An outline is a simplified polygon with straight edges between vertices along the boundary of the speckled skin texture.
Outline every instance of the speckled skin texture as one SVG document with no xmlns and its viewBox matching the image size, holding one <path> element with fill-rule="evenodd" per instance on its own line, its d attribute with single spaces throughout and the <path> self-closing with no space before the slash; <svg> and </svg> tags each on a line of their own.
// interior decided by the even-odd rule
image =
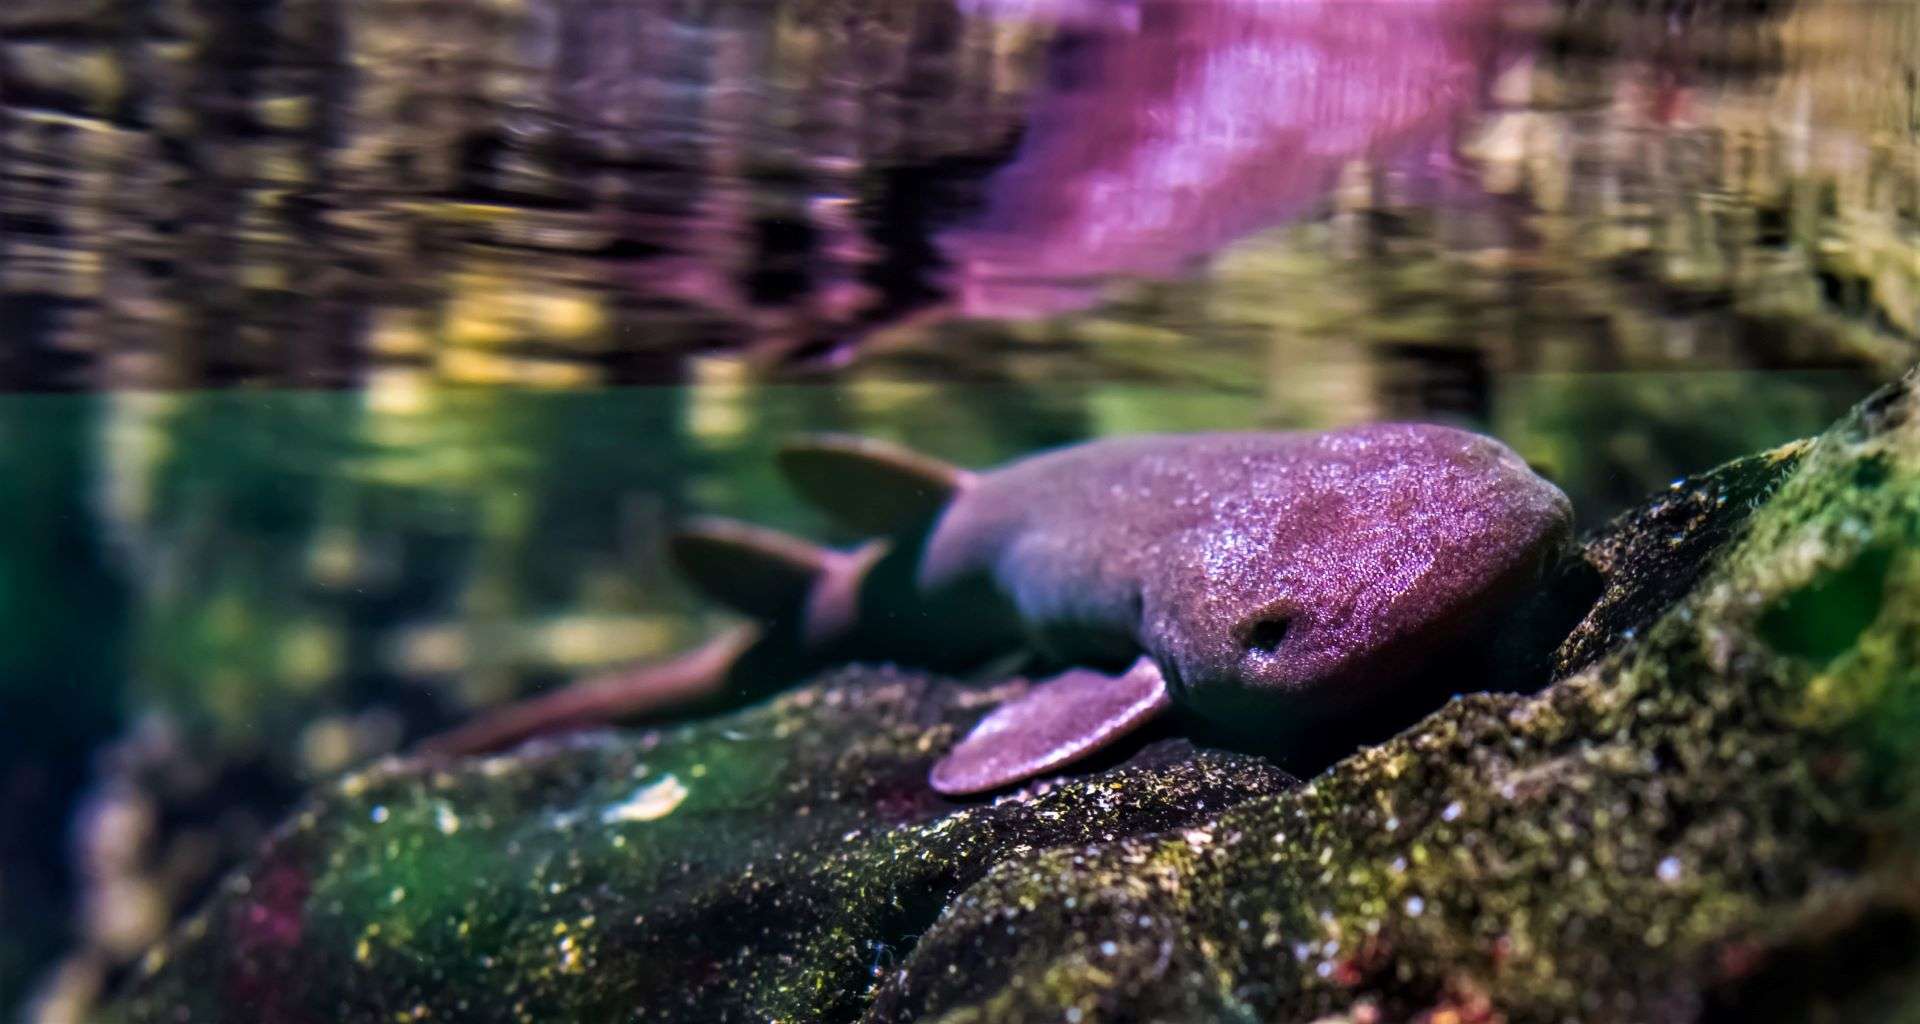
<svg viewBox="0 0 1920 1024">
<path fill-rule="evenodd" d="M 1346 711 L 1401 675 L 1432 641 L 1468 621 L 1490 598 L 1523 584 L 1569 536 L 1572 512 L 1566 497 L 1497 440 L 1448 427 L 1385 423 L 1323 433 L 1260 433 L 1147 436 L 1103 440 L 1033 457 L 981 476 L 938 520 L 922 566 L 922 583 L 934 589 L 975 573 L 991 575 L 1037 632 L 1083 656 L 1122 658 L 1143 651 L 1158 663 L 1177 702 L 1207 717 Z"/>
</svg>

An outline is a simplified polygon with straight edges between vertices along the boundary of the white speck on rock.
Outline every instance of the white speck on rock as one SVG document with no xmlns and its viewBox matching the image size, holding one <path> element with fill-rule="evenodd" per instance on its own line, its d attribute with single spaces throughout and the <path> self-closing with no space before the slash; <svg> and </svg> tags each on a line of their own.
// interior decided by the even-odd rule
<svg viewBox="0 0 1920 1024">
<path fill-rule="evenodd" d="M 654 821 L 671 814 L 689 794 L 689 790 L 672 774 L 667 774 L 658 780 L 637 788 L 630 797 L 619 803 L 608 806 L 601 812 L 601 821 L 606 824 Z"/>
</svg>

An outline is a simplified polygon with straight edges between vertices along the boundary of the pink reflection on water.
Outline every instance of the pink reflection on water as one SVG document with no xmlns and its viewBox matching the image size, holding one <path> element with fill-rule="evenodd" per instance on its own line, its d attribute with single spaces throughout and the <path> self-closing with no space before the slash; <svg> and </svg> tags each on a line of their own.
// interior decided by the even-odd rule
<svg viewBox="0 0 1920 1024">
<path fill-rule="evenodd" d="M 969 0 L 978 14 L 1051 19 L 1065 35 L 1017 156 L 990 183 L 988 209 L 979 220 L 940 239 L 951 263 L 954 311 L 970 316 L 1033 317 L 1091 306 L 1103 278 L 1173 275 L 1241 236 L 1302 216 L 1327 197 L 1341 169 L 1355 159 L 1406 160 L 1443 152 L 1462 121 L 1479 111 L 1502 57 L 1495 0 L 1176 0 L 1138 4 L 1089 0 Z"/>
</svg>

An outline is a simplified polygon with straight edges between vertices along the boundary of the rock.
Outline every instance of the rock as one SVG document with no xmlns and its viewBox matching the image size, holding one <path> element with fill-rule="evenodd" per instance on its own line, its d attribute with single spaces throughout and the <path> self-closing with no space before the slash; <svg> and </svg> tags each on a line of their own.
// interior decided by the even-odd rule
<svg viewBox="0 0 1920 1024">
<path fill-rule="evenodd" d="M 745 713 L 678 729 L 541 744 L 449 772 L 398 760 L 349 777 L 313 799 L 170 943 L 154 953 L 124 1010 L 134 1020 L 381 1020 L 407 1019 L 518 1020 L 616 1019 L 640 1006 L 659 1019 L 849 1020 L 861 1012 L 875 983 L 953 897 L 1018 852 L 1065 843 L 1092 844 L 1188 825 L 1250 796 L 1280 792 L 1295 780 L 1251 756 L 1200 752 L 1173 738 L 1135 749 L 1131 764 L 979 805 L 945 802 L 925 784 L 929 764 L 998 695 L 872 669 L 851 671 Z"/>
<path fill-rule="evenodd" d="M 1920 557 L 1920 399 L 1911 375 L 1812 444 L 1744 460 L 1684 483 L 1603 529 L 1586 548 L 1607 589 L 1557 657 L 1570 673 L 1534 696 L 1467 696 L 1300 786 L 1259 759 L 1159 739 L 1118 764 L 975 805 L 946 804 L 923 785 L 924 767 L 996 695 L 882 670 L 850 670 L 760 708 L 682 728 L 544 745 L 449 772 L 394 760 L 317 795 L 205 909 L 156 952 L 119 1009 L 130 1020 L 834 1020 L 963 1022 L 1333 1020 L 1507 1021 L 1873 1018 L 1920 1007 L 1920 846 Z"/>
<path fill-rule="evenodd" d="M 1807 445 L 1797 441 L 1771 451 L 1739 459 L 1702 474 L 1674 482 L 1666 493 L 1615 519 L 1583 543 L 1584 560 L 1605 583 L 1595 602 L 1558 648 L 1554 659 L 1555 677 L 1569 675 L 1625 641 L 1632 641 L 1684 596 L 1714 562 L 1714 557 L 1797 464 Z"/>
</svg>

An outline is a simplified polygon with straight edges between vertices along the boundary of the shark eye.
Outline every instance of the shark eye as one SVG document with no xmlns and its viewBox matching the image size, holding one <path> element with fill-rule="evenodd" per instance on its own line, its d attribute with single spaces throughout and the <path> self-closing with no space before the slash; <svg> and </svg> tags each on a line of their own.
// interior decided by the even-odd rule
<svg viewBox="0 0 1920 1024">
<path fill-rule="evenodd" d="M 1234 631 L 1235 638 L 1246 651 L 1270 655 L 1276 653 L 1292 630 L 1295 621 L 1293 616 L 1281 614 L 1270 614 L 1246 621 L 1237 626 Z"/>
</svg>

